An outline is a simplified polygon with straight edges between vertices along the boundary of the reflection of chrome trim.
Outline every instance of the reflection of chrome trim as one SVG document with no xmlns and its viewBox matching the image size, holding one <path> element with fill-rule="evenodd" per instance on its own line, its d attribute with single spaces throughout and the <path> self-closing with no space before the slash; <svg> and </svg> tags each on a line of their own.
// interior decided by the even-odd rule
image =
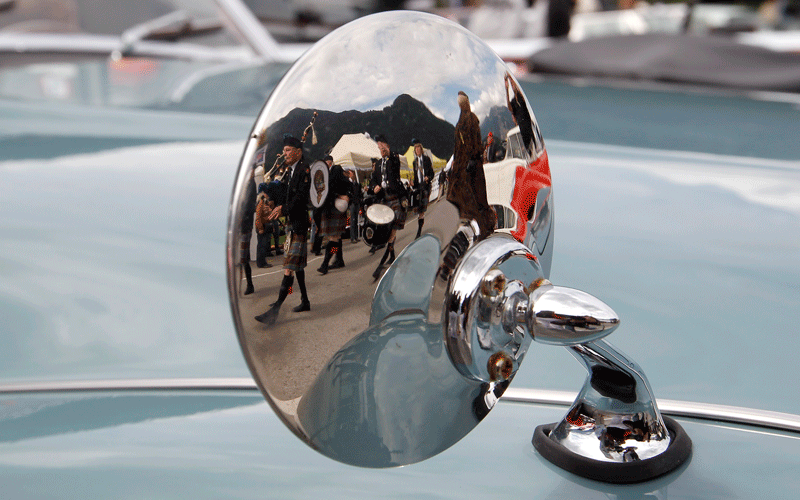
<svg viewBox="0 0 800 500">
<path fill-rule="evenodd" d="M 233 28 L 239 32 L 249 46 L 261 57 L 269 61 L 279 61 L 292 62 L 282 56 L 280 47 L 276 41 L 267 31 L 264 27 L 247 7 L 239 0 L 215 0 L 222 10 L 224 10 L 228 17 L 234 20 L 234 24 Z"/>
<path fill-rule="evenodd" d="M 290 54 L 285 53 L 274 39 L 240 0 L 216 0 L 217 7 L 228 18 L 222 21 L 230 29 L 238 33 L 240 38 L 244 42 L 243 46 L 212 48 L 186 43 L 168 43 L 137 40 L 153 26 L 147 26 L 143 29 L 137 29 L 138 34 L 125 33 L 120 37 L 79 33 L 58 34 L 42 33 L 0 33 L 0 52 L 70 54 L 80 53 L 91 54 L 110 54 L 123 48 L 123 52 L 128 41 L 135 41 L 135 47 L 129 43 L 130 54 L 125 55 L 177 58 L 185 58 L 193 60 L 252 60 L 254 54 L 263 60 L 291 62 L 297 57 L 298 49 L 293 49 Z M 183 19 L 174 12 L 166 17 L 166 24 Z M 250 51 L 242 52 L 244 46 L 248 47 Z M 165 25 L 160 21 L 156 26 Z"/>
<path fill-rule="evenodd" d="M 46 55 L 88 55 L 107 56 L 119 48 L 119 39 L 113 36 L 81 34 L 0 33 L 0 53 Z M 256 58 L 245 45 L 214 48 L 188 43 L 170 43 L 147 41 L 138 42 L 130 55 L 141 57 L 155 57 L 204 61 L 250 61 Z"/>
<path fill-rule="evenodd" d="M 0 384 L 0 395 L 30 393 L 96 391 L 199 390 L 258 390 L 253 378 L 241 377 L 239 378 L 197 378 L 97 380 L 14 383 Z M 657 403 L 661 413 L 681 417 L 751 425 L 795 432 L 800 432 L 800 415 L 723 405 L 663 399 L 659 399 Z M 516 402 L 563 406 L 570 406 L 577 396 L 576 392 L 509 387 L 500 399 L 509 402 Z"/>
<path fill-rule="evenodd" d="M 794 432 L 800 432 L 800 415 L 748 408 L 714 404 L 664 399 L 657 399 L 657 405 L 661 413 L 673 416 L 742 424 L 753 425 Z M 508 401 L 565 406 L 570 406 L 578 394 L 574 392 L 537 389 L 515 388 L 511 387 L 503 394 L 502 399 Z"/>
</svg>

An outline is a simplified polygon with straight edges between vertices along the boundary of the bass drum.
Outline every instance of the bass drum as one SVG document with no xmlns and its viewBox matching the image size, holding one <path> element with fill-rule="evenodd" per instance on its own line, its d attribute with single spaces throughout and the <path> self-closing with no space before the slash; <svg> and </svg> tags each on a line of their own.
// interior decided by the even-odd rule
<svg viewBox="0 0 800 500">
<path fill-rule="evenodd" d="M 311 179 L 310 188 L 310 200 L 314 208 L 320 208 L 327 200 L 329 193 L 329 172 L 327 164 L 322 161 L 318 160 L 313 162 L 310 168 L 310 175 Z"/>
<path fill-rule="evenodd" d="M 395 217 L 394 212 L 389 206 L 375 203 L 367 208 L 366 213 L 364 231 L 364 240 L 367 245 L 381 245 L 388 242 L 391 232 L 391 227 Z"/>
</svg>

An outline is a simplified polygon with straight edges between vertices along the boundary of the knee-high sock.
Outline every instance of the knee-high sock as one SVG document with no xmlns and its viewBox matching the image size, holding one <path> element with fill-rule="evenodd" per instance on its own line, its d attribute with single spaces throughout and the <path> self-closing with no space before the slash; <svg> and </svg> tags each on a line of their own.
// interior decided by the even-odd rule
<svg viewBox="0 0 800 500">
<path fill-rule="evenodd" d="M 305 279 L 305 271 L 303 270 L 296 271 L 298 285 L 300 289 L 301 295 L 301 302 L 308 302 L 308 298 L 307 293 Z"/>
<path fill-rule="evenodd" d="M 276 303 L 276 307 L 280 307 L 288 295 L 292 285 L 294 281 L 294 275 L 284 275 L 279 292 L 279 296 Z"/>
<path fill-rule="evenodd" d="M 252 275 L 252 270 L 250 265 L 248 261 L 242 264 L 245 273 L 247 285 L 249 286 L 253 286 Z"/>
<path fill-rule="evenodd" d="M 327 269 L 330 260 L 334 252 L 334 248 L 335 242 L 329 241 L 325 247 L 324 258 L 321 268 Z"/>
</svg>

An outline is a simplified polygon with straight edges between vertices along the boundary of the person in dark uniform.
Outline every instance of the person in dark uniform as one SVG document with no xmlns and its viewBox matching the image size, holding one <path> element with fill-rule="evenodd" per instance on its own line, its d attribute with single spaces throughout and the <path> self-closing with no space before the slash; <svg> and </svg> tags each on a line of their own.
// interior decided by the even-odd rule
<svg viewBox="0 0 800 500">
<path fill-rule="evenodd" d="M 357 178 L 356 172 L 352 170 L 348 170 L 346 173 L 349 178 L 351 183 L 350 202 L 350 238 L 352 243 L 358 242 L 360 238 L 359 229 L 359 213 L 361 208 L 363 195 L 362 194 L 362 187 Z"/>
<path fill-rule="evenodd" d="M 333 159 L 329 154 L 324 160 L 329 169 L 328 180 L 328 197 L 320 208 L 321 216 L 320 233 L 327 241 L 323 263 L 318 270 L 322 275 L 327 274 L 328 270 L 345 267 L 342 254 L 342 247 L 341 236 L 346 227 L 347 217 L 347 210 L 349 203 L 349 196 L 351 189 L 351 184 L 340 165 L 333 163 Z M 337 255 L 336 259 L 328 266 L 333 254 Z"/>
<path fill-rule="evenodd" d="M 309 227 L 308 208 L 310 201 L 310 170 L 303 158 L 302 142 L 293 136 L 285 135 L 283 143 L 283 152 L 288 170 L 283 179 L 287 186 L 285 203 L 275 207 L 269 216 L 270 220 L 275 220 L 282 215 L 288 218 L 287 227 L 291 228 L 291 237 L 289 249 L 284 258 L 284 276 L 280 287 L 278 299 L 265 313 L 255 317 L 257 321 L 270 325 L 276 321 L 280 307 L 290 292 L 296 273 L 301 295 L 301 304 L 292 310 L 298 312 L 310 310 L 310 302 L 308 298 L 305 281 L 305 268 L 307 264 L 307 234 Z"/>
<path fill-rule="evenodd" d="M 378 266 L 372 275 L 375 280 L 379 279 L 384 263 L 391 265 L 395 259 L 394 244 L 397 230 L 404 228 L 406 217 L 407 196 L 405 188 L 401 181 L 400 174 L 401 166 L 399 156 L 396 152 L 391 151 L 387 137 L 378 134 L 375 139 L 382 157 L 376 163 L 371 176 L 368 191 L 393 210 L 395 217 L 391 227 L 390 234 L 385 251 Z"/>
<path fill-rule="evenodd" d="M 285 198 L 287 185 L 274 178 L 267 184 L 267 196 L 270 206 L 271 206 L 270 211 L 276 207 L 285 203 Z M 279 240 L 282 226 L 278 219 L 271 221 L 272 229 L 273 246 L 276 255 L 283 255 L 283 250 Z"/>
<path fill-rule="evenodd" d="M 431 190 L 431 184 L 434 174 L 430 157 L 425 154 L 423 146 L 419 140 L 413 139 L 414 150 L 413 171 L 411 182 L 411 186 L 418 192 L 417 196 L 419 201 L 416 208 L 418 215 L 418 228 L 416 238 L 420 237 L 424 221 L 425 213 L 427 209 Z"/>
</svg>

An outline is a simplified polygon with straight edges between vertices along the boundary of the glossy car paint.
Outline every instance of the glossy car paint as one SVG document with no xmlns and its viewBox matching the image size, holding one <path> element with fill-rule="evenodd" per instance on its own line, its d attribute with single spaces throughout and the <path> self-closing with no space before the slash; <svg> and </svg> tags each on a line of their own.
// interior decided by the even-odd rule
<svg viewBox="0 0 800 500">
<path fill-rule="evenodd" d="M 559 221 L 551 281 L 591 292 L 617 310 L 623 323 L 609 340 L 643 366 L 658 398 L 718 403 L 800 414 L 798 387 L 784 381 L 793 374 L 794 318 L 800 307 L 800 204 L 800 153 L 796 140 L 800 115 L 797 104 L 683 90 L 639 89 L 529 81 L 523 84 L 547 144 Z M 0 242 L 0 301 L 5 347 L 0 353 L 0 382 L 138 378 L 250 377 L 235 340 L 227 299 L 223 261 L 227 209 L 233 177 L 253 116 L 220 116 L 128 110 L 62 108 L 3 101 L 2 140 L 16 143 L 14 156 L 0 152 Z M 696 445 L 687 467 L 656 481 L 624 488 L 583 480 L 554 468 L 536 454 L 529 442 L 535 425 L 559 420 L 566 407 L 502 402 L 475 431 L 443 454 L 417 465 L 385 471 L 367 471 L 331 462 L 301 444 L 277 420 L 255 391 L 150 392 L 8 394 L 1 402 L 0 480 L 11 497 L 244 497 L 374 496 L 377 490 L 398 496 L 455 497 L 510 493 L 533 498 L 594 497 L 729 498 L 792 497 L 798 485 L 798 435 L 756 427 L 680 420 Z M 531 349 L 512 386 L 576 391 L 586 375 L 564 349 L 536 345 Z M 109 116 L 102 136 L 114 141 L 98 144 L 89 124 L 94 113 Z M 86 130 L 75 136 L 56 126 L 32 127 L 43 115 Z M 25 123 L 29 131 L 25 142 L 14 132 Z"/>
</svg>

